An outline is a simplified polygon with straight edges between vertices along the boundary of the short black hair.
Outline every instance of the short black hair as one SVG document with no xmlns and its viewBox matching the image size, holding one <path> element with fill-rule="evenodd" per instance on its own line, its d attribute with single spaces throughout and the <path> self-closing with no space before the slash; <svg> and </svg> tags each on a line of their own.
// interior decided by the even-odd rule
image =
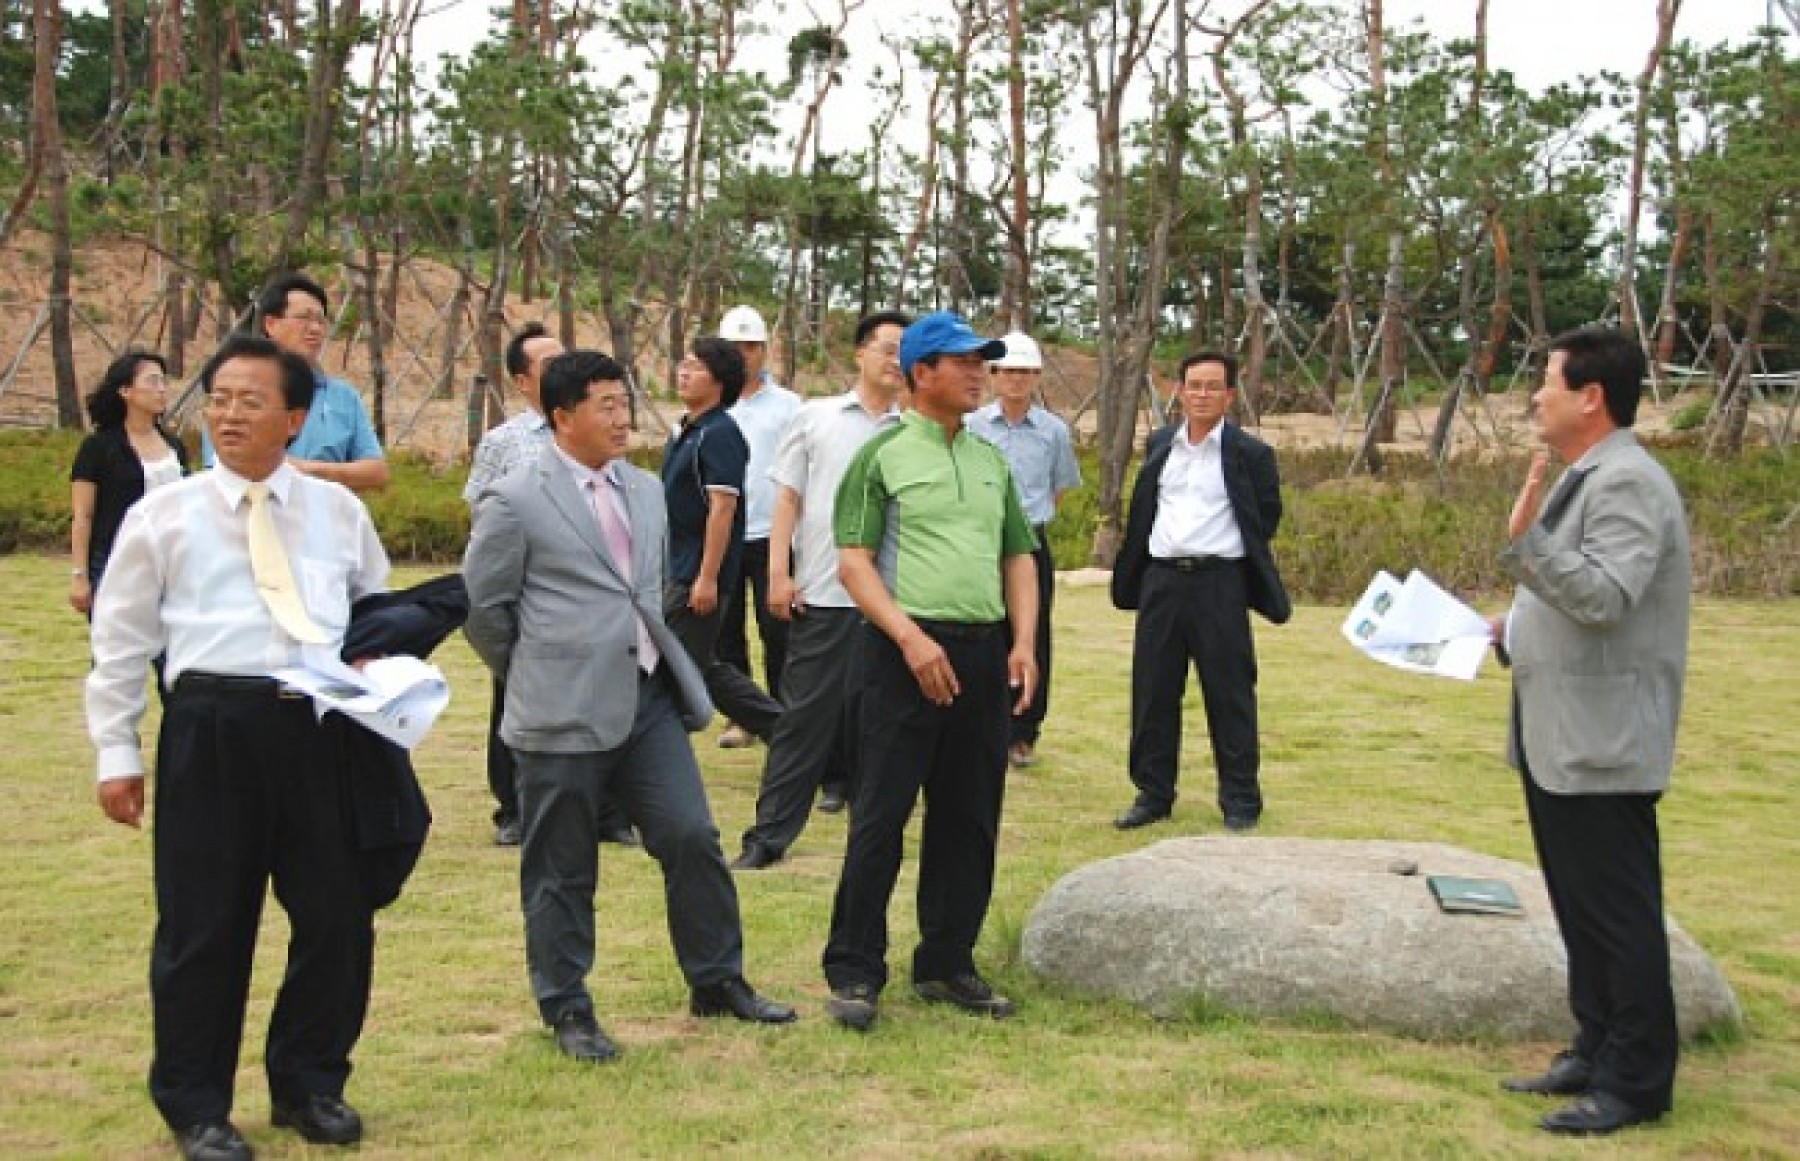
<svg viewBox="0 0 1800 1161">
<path fill-rule="evenodd" d="M 228 336 L 203 367 L 199 381 L 203 391 L 209 395 L 217 372 L 227 362 L 240 358 L 273 362 L 281 369 L 284 404 L 287 411 L 310 409 L 316 389 L 313 371 L 304 358 L 288 351 L 264 336 L 237 333 Z"/>
<path fill-rule="evenodd" d="M 99 383 L 86 399 L 86 411 L 93 426 L 98 430 L 123 424 L 128 408 L 119 392 L 131 386 L 141 365 L 146 362 L 153 363 L 166 374 L 168 365 L 161 354 L 142 348 L 133 347 L 128 349 L 113 360 L 106 369 Z"/>
<path fill-rule="evenodd" d="M 914 318 L 906 312 L 895 309 L 875 312 L 865 316 L 858 322 L 854 331 L 854 347 L 859 350 L 865 345 L 876 330 L 883 326 L 896 326 L 903 330 L 912 325 Z"/>
<path fill-rule="evenodd" d="M 601 382 L 626 382 L 625 368 L 609 355 L 595 350 L 574 349 L 556 356 L 546 363 L 541 375 L 540 402 L 545 416 L 551 416 L 555 410 L 572 410 L 587 398 L 593 384 Z"/>
<path fill-rule="evenodd" d="M 1639 343 L 1622 330 L 1610 327 L 1588 326 L 1564 333 L 1551 341 L 1548 352 L 1563 352 L 1562 376 L 1571 391 L 1595 384 L 1601 386 L 1607 412 L 1615 425 L 1623 429 L 1633 427 L 1642 393 L 1642 384 L 1647 372 L 1647 360 Z"/>
<path fill-rule="evenodd" d="M 734 343 L 717 336 L 703 336 L 695 339 L 691 345 L 691 354 L 706 365 L 710 374 L 721 386 L 720 406 L 729 407 L 739 399 L 747 377 L 747 367 L 742 354 Z"/>
<path fill-rule="evenodd" d="M 524 375 L 529 371 L 531 363 L 525 349 L 527 343 L 533 339 L 550 337 L 547 329 L 542 322 L 533 321 L 526 324 L 515 334 L 506 347 L 504 357 L 505 366 L 509 375 L 516 378 Z"/>
<path fill-rule="evenodd" d="M 323 311 L 329 312 L 329 302 L 327 294 L 320 284 L 302 272 L 288 271 L 277 275 L 269 280 L 259 292 L 256 301 L 257 315 L 262 319 L 284 316 L 287 306 L 288 295 L 294 291 L 300 291 L 315 299 Z"/>
<path fill-rule="evenodd" d="M 1204 350 L 1185 356 L 1178 367 L 1177 384 L 1184 382 L 1187 370 L 1196 365 L 1203 363 L 1219 363 L 1225 368 L 1228 388 L 1235 390 L 1237 386 L 1238 365 L 1235 358 L 1218 351 Z"/>
</svg>

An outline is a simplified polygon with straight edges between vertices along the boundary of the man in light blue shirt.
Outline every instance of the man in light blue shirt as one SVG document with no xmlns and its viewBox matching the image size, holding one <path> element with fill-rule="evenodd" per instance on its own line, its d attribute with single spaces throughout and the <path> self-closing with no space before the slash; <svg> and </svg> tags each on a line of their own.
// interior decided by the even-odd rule
<svg viewBox="0 0 1800 1161">
<path fill-rule="evenodd" d="M 1037 534 L 1038 545 L 1034 553 L 1039 592 L 1036 656 L 1039 676 L 1038 693 L 1024 714 L 1013 717 L 1009 755 L 1011 765 L 1020 769 L 1036 763 L 1036 746 L 1047 710 L 1051 668 L 1051 607 L 1055 584 L 1055 568 L 1045 531 L 1065 493 L 1082 483 L 1069 429 L 1059 417 L 1033 401 L 1042 376 L 1042 358 L 1037 344 L 1027 335 L 1016 331 L 1005 336 L 1006 354 L 988 365 L 996 400 L 968 417 L 967 429 L 995 444 L 1007 458 L 1026 514 Z"/>
<path fill-rule="evenodd" d="M 265 335 L 282 348 L 303 357 L 314 372 L 315 396 L 302 429 L 289 447 L 288 462 L 300 472 L 363 492 L 384 488 L 391 477 L 382 449 L 357 390 L 347 382 L 326 374 L 320 360 L 330 327 L 327 294 L 317 282 L 302 273 L 292 272 L 274 277 L 258 294 L 257 309 Z M 203 461 L 210 467 L 215 460 L 210 442 L 203 440 Z"/>
<path fill-rule="evenodd" d="M 802 403 L 798 395 L 777 383 L 766 370 L 767 326 L 755 308 L 740 305 L 725 313 L 720 324 L 720 337 L 733 343 L 746 360 L 746 380 L 738 401 L 727 410 L 750 447 L 744 494 L 745 524 L 739 580 L 729 594 L 721 594 L 724 607 L 716 653 L 718 659 L 750 677 L 745 608 L 748 587 L 762 644 L 765 686 L 770 696 L 780 699 L 781 674 L 787 651 L 788 625 L 767 610 L 769 544 L 776 490 L 769 474 L 787 427 Z M 732 722 L 720 736 L 720 746 L 730 748 L 751 745 L 752 737 L 740 726 Z"/>
</svg>

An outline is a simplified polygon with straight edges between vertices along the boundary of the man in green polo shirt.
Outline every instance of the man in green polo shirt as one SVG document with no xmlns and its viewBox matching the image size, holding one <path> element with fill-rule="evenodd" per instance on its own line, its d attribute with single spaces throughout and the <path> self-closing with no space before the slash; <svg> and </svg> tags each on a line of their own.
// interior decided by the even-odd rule
<svg viewBox="0 0 1800 1161">
<path fill-rule="evenodd" d="M 1004 342 L 980 338 L 956 313 L 938 312 L 919 319 L 901 335 L 900 364 L 912 394 L 912 410 L 866 444 L 852 461 L 837 494 L 834 522 L 842 582 L 864 617 L 860 765 L 845 856 L 822 964 L 832 992 L 826 1011 L 843 1026 L 866 1032 L 876 1020 L 879 995 L 887 981 L 887 911 L 902 859 L 905 829 L 922 790 L 925 797 L 917 907 L 921 940 L 911 966 L 915 994 L 995 1019 L 1013 1015 L 1014 1004 L 993 992 L 974 967 L 973 951 L 990 902 L 1012 714 L 1028 708 L 1036 688 L 1037 582 L 1032 554 L 1037 544 L 1002 452 L 963 428 L 964 417 L 983 403 L 987 360 L 1005 355 Z"/>
</svg>

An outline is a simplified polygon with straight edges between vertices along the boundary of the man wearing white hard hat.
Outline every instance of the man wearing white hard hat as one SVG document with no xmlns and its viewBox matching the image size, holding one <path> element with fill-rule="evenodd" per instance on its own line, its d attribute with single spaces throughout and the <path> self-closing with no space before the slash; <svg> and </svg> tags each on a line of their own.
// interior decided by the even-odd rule
<svg viewBox="0 0 1800 1161">
<path fill-rule="evenodd" d="M 1055 581 L 1054 566 L 1046 530 L 1065 494 L 1082 483 L 1068 427 L 1058 416 L 1033 401 L 1042 376 L 1042 358 L 1037 342 L 1019 331 L 1003 336 L 1007 353 L 988 364 L 995 400 L 969 416 L 968 429 L 996 445 L 1008 460 L 1027 516 L 1037 533 L 1038 546 L 1033 554 L 1039 590 L 1036 656 L 1039 675 L 1038 693 L 1024 713 L 1013 717 L 1008 758 L 1014 767 L 1023 768 L 1036 763 L 1036 748 L 1048 705 L 1051 665 L 1051 610 Z"/>
<path fill-rule="evenodd" d="M 769 694 L 779 700 L 781 673 L 785 660 L 788 626 L 767 611 L 768 556 L 775 492 L 769 473 L 785 430 L 801 402 L 796 394 L 776 382 L 766 369 L 768 330 L 763 317 L 752 307 L 742 304 L 726 312 L 720 323 L 719 336 L 733 343 L 744 357 L 747 377 L 738 401 L 728 410 L 750 447 L 745 486 L 745 527 L 739 580 L 732 592 L 720 594 L 724 606 L 716 655 L 719 660 L 751 677 L 747 638 L 745 588 L 749 587 L 763 653 L 765 685 Z M 753 739 L 741 726 L 731 722 L 719 738 L 725 749 L 750 745 Z"/>
</svg>

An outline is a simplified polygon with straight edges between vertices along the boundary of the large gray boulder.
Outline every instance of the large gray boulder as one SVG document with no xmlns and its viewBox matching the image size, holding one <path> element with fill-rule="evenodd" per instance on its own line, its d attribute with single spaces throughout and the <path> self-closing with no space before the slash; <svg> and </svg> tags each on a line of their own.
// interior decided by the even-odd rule
<svg viewBox="0 0 1800 1161">
<path fill-rule="evenodd" d="M 1490 1035 L 1516 1040 L 1565 1040 L 1574 1032 L 1566 1001 L 1565 956 L 1540 874 L 1532 867 L 1443 844 L 1229 837 L 1174 839 L 1081 868 L 1054 884 L 1028 918 L 1023 938 L 1024 961 L 1041 976 L 1085 993 L 1123 998 L 1167 1019 L 1214 1008 L 1260 1017 L 1325 1013 L 1354 1025 L 1426 1038 Z M 1682 1035 L 1742 1019 L 1735 995 L 1705 951 L 1669 919 L 1674 985 Z M 1523 917 L 1452 915 L 1439 911 L 1425 880 L 1432 873 L 1494 879 L 1509 883 L 1523 906 Z"/>
</svg>

